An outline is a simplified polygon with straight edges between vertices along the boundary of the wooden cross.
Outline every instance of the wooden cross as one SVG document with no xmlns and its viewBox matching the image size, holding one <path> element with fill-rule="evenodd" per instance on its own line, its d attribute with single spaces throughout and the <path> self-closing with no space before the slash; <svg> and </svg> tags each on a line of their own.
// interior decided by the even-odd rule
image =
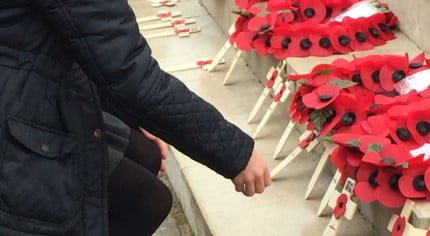
<svg viewBox="0 0 430 236">
<path fill-rule="evenodd" d="M 430 235 L 430 230 L 426 229 L 417 228 L 408 222 L 411 214 L 416 204 L 415 202 L 409 199 L 407 199 L 405 203 L 399 216 L 395 214 L 393 214 L 391 218 L 387 227 L 387 230 L 391 232 L 391 235 L 396 236 L 426 236 Z"/>
<path fill-rule="evenodd" d="M 324 211 L 328 205 L 332 194 L 336 191 L 336 189 L 339 184 L 341 177 L 341 173 L 337 170 L 330 183 L 320 203 L 320 204 L 319 208 L 317 212 L 317 216 L 321 216 Z"/>
<path fill-rule="evenodd" d="M 200 68 L 204 70 L 207 70 L 208 66 L 210 66 L 212 62 L 212 60 L 208 58 L 203 58 L 197 61 L 198 62 L 188 64 L 180 65 L 165 69 L 163 70 L 169 73 L 180 71 L 196 69 Z M 223 59 L 219 61 L 219 64 L 224 64 L 225 62 L 225 60 Z"/>
<path fill-rule="evenodd" d="M 178 28 L 171 30 L 163 32 L 156 33 L 144 35 L 146 39 L 150 39 L 164 37 L 177 36 L 181 38 L 185 37 L 189 37 L 191 33 L 197 33 L 201 31 L 201 29 L 200 28 L 196 28 L 180 27 L 182 28 Z"/>
<path fill-rule="evenodd" d="M 277 87 L 275 91 L 275 95 L 273 99 L 273 101 L 269 108 L 258 125 L 255 132 L 253 136 L 254 139 L 258 137 L 258 135 L 266 124 L 279 104 L 284 103 L 287 99 L 290 93 L 289 85 L 289 81 L 288 80 L 283 83 L 280 83 L 278 87 Z"/>
<path fill-rule="evenodd" d="M 278 158 L 286 143 L 293 130 L 296 123 L 290 120 L 279 141 L 275 149 L 275 151 L 273 155 L 273 159 L 277 159 Z"/>
<path fill-rule="evenodd" d="M 164 21 L 168 21 L 172 20 L 173 17 L 176 17 L 181 16 L 182 13 L 179 11 L 169 11 L 163 10 L 157 12 L 156 15 L 145 17 L 141 17 L 136 19 L 137 24 L 138 23 L 141 23 L 155 21 L 159 20 Z"/>
<path fill-rule="evenodd" d="M 222 59 L 232 46 L 232 44 L 228 38 L 227 40 L 213 59 L 212 65 L 208 67 L 208 71 L 210 72 L 214 70 L 219 63 L 220 60 Z M 229 34 L 231 35 L 235 30 L 235 24 L 232 24 L 229 29 Z"/>
<path fill-rule="evenodd" d="M 223 84 L 226 85 L 231 77 L 232 73 L 234 70 L 243 51 L 239 49 L 235 48 L 237 49 L 237 51 L 228 70 L 224 78 Z"/>
<path fill-rule="evenodd" d="M 177 28 L 179 27 L 183 27 L 186 25 L 192 24 L 196 23 L 196 20 L 193 18 L 184 19 L 180 18 L 177 18 L 173 19 L 169 22 L 163 22 L 149 25 L 145 25 L 140 27 L 139 28 L 140 31 L 151 30 L 164 28 L 173 27 Z"/>
<path fill-rule="evenodd" d="M 283 69 L 286 65 L 286 61 L 285 60 L 281 60 L 276 67 L 271 67 L 266 76 L 267 82 L 264 89 L 253 108 L 248 119 L 248 123 L 249 123 L 253 120 L 260 109 L 265 99 L 269 96 L 271 91 L 275 88 L 282 82 L 282 78 L 280 75 Z"/>
<path fill-rule="evenodd" d="M 300 145 L 293 150 L 288 156 L 271 171 L 270 175 L 272 178 L 274 177 L 282 170 L 286 167 L 295 159 L 305 150 L 308 152 L 312 151 L 317 145 L 318 144 L 318 140 L 317 138 L 313 138 L 313 140 L 310 140 L 307 146 L 303 148 Z M 305 131 L 299 139 L 303 142 L 304 140 L 308 138 L 312 135 L 312 131 Z"/>
<path fill-rule="evenodd" d="M 329 203 L 328 205 L 333 209 L 333 214 L 327 226 L 323 232 L 322 236 L 333 236 L 337 234 L 339 225 L 341 224 L 344 219 L 352 220 L 357 210 L 357 204 L 351 200 L 351 196 L 353 195 L 353 191 L 355 186 L 355 182 L 352 178 L 347 178 L 343 189 L 341 193 L 335 190 L 331 193 Z"/>
<path fill-rule="evenodd" d="M 317 165 L 309 183 L 305 194 L 305 199 L 308 199 L 316 184 L 325 166 L 328 161 L 329 157 L 334 149 L 336 148 L 336 144 L 329 142 L 325 142 L 322 144 L 326 147 Z"/>
</svg>

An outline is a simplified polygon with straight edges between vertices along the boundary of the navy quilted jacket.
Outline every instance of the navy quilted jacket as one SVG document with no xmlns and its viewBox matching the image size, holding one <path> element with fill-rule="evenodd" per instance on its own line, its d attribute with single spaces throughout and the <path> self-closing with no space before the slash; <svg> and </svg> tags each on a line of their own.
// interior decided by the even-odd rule
<svg viewBox="0 0 430 236">
<path fill-rule="evenodd" d="M 151 55 L 149 46 L 139 33 L 133 13 L 125 0 L 0 0 L 0 211 L 0 235 L 39 235 L 87 235 L 96 236 L 107 235 L 107 169 L 106 146 L 103 134 L 101 108 L 118 116 L 133 127 L 141 126 L 165 140 L 186 154 L 228 178 L 234 177 L 245 167 L 253 148 L 253 141 L 235 126 L 227 122 L 216 109 L 191 92 L 177 79 L 161 70 Z M 77 63 L 82 67 L 89 79 L 74 77 L 72 67 Z"/>
</svg>

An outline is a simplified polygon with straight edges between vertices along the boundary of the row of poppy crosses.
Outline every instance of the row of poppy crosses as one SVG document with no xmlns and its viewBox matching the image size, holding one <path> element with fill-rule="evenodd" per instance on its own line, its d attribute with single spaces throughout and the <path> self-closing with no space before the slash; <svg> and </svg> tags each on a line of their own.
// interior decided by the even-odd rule
<svg viewBox="0 0 430 236">
<path fill-rule="evenodd" d="M 369 50 L 376 46 L 382 45 L 395 38 L 392 31 L 397 23 L 397 19 L 392 12 L 377 13 L 367 17 L 360 17 L 356 19 L 346 17 L 340 22 L 331 19 L 361 0 L 347 0 L 343 1 L 335 0 L 268 0 L 266 11 L 254 5 L 259 1 L 253 0 L 235 0 L 241 10 L 235 24 L 235 32 L 230 35 L 230 42 L 235 44 L 240 50 L 249 51 L 253 49 L 259 54 L 265 56 L 270 54 L 279 59 L 284 59 L 288 57 L 327 56 L 339 53 L 347 53 L 354 51 Z"/>
<path fill-rule="evenodd" d="M 406 199 L 412 199 L 421 198 L 430 200 L 430 162 L 428 150 L 421 153 L 418 149 L 430 141 L 430 88 L 418 92 L 414 90 L 404 94 L 399 94 L 394 88 L 401 83 L 407 81 L 409 76 L 430 70 L 430 60 L 425 58 L 425 54 L 421 54 L 411 60 L 405 55 L 370 56 L 349 61 L 342 59 L 335 60 L 332 64 L 318 65 L 308 75 L 292 75 L 287 78 L 300 84 L 295 94 L 289 111 L 292 121 L 307 124 L 307 128 L 339 145 L 332 153 L 330 158 L 345 179 L 349 176 L 357 181 L 354 194 L 361 200 L 365 202 L 378 201 L 386 207 L 395 208 L 403 206 Z M 413 155 L 410 151 L 415 149 L 419 151 Z"/>
</svg>

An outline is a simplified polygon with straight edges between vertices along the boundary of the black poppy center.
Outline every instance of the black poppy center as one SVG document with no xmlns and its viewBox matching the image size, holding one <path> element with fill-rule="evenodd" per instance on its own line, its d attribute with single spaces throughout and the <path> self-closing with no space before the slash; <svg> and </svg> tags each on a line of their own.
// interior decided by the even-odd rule
<svg viewBox="0 0 430 236">
<path fill-rule="evenodd" d="M 252 41 L 254 41 L 258 39 L 259 38 L 259 34 L 255 34 L 252 39 Z"/>
<path fill-rule="evenodd" d="M 401 70 L 399 70 L 395 71 L 392 75 L 392 80 L 395 84 L 396 83 L 400 81 L 406 77 L 406 73 L 405 72 Z"/>
<path fill-rule="evenodd" d="M 416 129 L 419 134 L 423 136 L 430 132 L 430 124 L 426 121 L 421 121 L 416 124 Z"/>
<path fill-rule="evenodd" d="M 270 28 L 271 26 L 272 25 L 267 23 L 262 25 L 261 24 L 260 29 L 262 31 L 264 31 Z"/>
<path fill-rule="evenodd" d="M 296 8 L 299 7 L 299 2 L 295 2 L 291 5 Z"/>
<path fill-rule="evenodd" d="M 375 28 L 369 28 L 369 32 L 373 37 L 378 38 L 380 36 L 379 31 Z"/>
<path fill-rule="evenodd" d="M 378 185 L 377 180 L 378 170 L 375 170 L 375 171 L 370 174 L 372 175 L 369 175 L 368 179 L 368 183 L 369 183 L 371 187 L 375 188 L 379 186 L 379 183 Z"/>
<path fill-rule="evenodd" d="M 308 18 L 313 18 L 311 17 L 315 16 L 315 10 L 311 8 L 306 8 L 304 11 L 304 15 Z"/>
<path fill-rule="evenodd" d="M 303 111 L 306 107 L 306 105 L 302 102 L 301 102 L 298 107 L 298 111 Z"/>
<path fill-rule="evenodd" d="M 409 68 L 413 69 L 417 69 L 423 66 L 423 64 L 422 63 L 418 63 L 417 62 L 409 64 Z"/>
<path fill-rule="evenodd" d="M 348 36 L 342 35 L 340 36 L 339 36 L 338 40 L 339 44 L 343 45 L 341 46 L 345 46 L 349 45 L 350 41 L 350 38 Z"/>
<path fill-rule="evenodd" d="M 320 95 L 319 98 L 320 101 L 328 101 L 332 99 L 332 96 L 330 95 Z"/>
<path fill-rule="evenodd" d="M 400 128 L 396 129 L 396 134 L 399 139 L 403 141 L 407 141 L 411 138 L 411 134 L 408 129 L 404 128 Z"/>
<path fill-rule="evenodd" d="M 344 126 L 350 126 L 354 123 L 356 119 L 356 115 L 352 112 L 347 112 L 342 116 L 341 121 Z"/>
<path fill-rule="evenodd" d="M 307 38 L 300 41 L 300 46 L 301 48 L 306 50 L 310 48 L 312 45 L 312 41 L 311 43 L 310 39 Z"/>
<path fill-rule="evenodd" d="M 284 49 L 288 48 L 289 44 L 291 43 L 291 39 L 290 38 L 287 38 L 283 39 L 281 43 L 281 47 Z"/>
<path fill-rule="evenodd" d="M 365 42 L 367 37 L 365 33 L 361 32 L 357 32 L 355 35 L 356 39 L 360 42 Z"/>
<path fill-rule="evenodd" d="M 387 25 L 383 23 L 380 23 L 379 22 L 378 27 L 384 32 L 388 31 L 388 26 Z"/>
<path fill-rule="evenodd" d="M 353 74 L 352 77 L 352 81 L 356 83 L 361 84 L 362 82 L 362 81 L 360 73 L 355 73 L 357 74 Z"/>
<path fill-rule="evenodd" d="M 319 45 L 323 48 L 329 48 L 331 45 L 330 39 L 328 37 L 324 37 L 319 40 Z"/>
<path fill-rule="evenodd" d="M 333 12 L 333 9 L 329 7 L 326 7 L 326 13 L 325 17 L 327 18 L 331 16 Z"/>
<path fill-rule="evenodd" d="M 270 47 L 271 45 L 271 41 L 270 37 L 267 37 L 265 40 L 265 45 L 266 47 Z"/>
<path fill-rule="evenodd" d="M 388 181 L 388 184 L 391 189 L 391 190 L 396 191 L 399 189 L 398 182 L 401 176 L 401 174 L 396 174 L 392 176 L 391 176 Z"/>
<path fill-rule="evenodd" d="M 413 188 L 418 191 L 425 191 L 426 189 L 424 175 L 422 174 L 417 176 L 413 179 L 412 185 L 413 183 Z"/>
<path fill-rule="evenodd" d="M 378 70 L 374 71 L 371 75 L 372 81 L 375 83 L 380 83 L 380 70 Z"/>
</svg>

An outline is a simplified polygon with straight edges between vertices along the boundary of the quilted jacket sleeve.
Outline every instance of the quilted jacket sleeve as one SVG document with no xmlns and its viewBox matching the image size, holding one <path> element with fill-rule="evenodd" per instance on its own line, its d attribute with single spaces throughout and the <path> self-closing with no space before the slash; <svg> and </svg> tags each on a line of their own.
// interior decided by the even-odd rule
<svg viewBox="0 0 430 236">
<path fill-rule="evenodd" d="M 48 20 L 50 27 L 54 28 L 65 40 L 67 45 L 82 68 L 103 94 L 128 119 L 152 132 L 194 159 L 206 165 L 228 179 L 237 175 L 245 167 L 252 152 L 254 143 L 252 139 L 231 123 L 227 122 L 215 108 L 190 91 L 177 79 L 161 70 L 151 55 L 151 51 L 146 41 L 140 34 L 133 13 L 126 0 L 30 0 Z"/>
</svg>

